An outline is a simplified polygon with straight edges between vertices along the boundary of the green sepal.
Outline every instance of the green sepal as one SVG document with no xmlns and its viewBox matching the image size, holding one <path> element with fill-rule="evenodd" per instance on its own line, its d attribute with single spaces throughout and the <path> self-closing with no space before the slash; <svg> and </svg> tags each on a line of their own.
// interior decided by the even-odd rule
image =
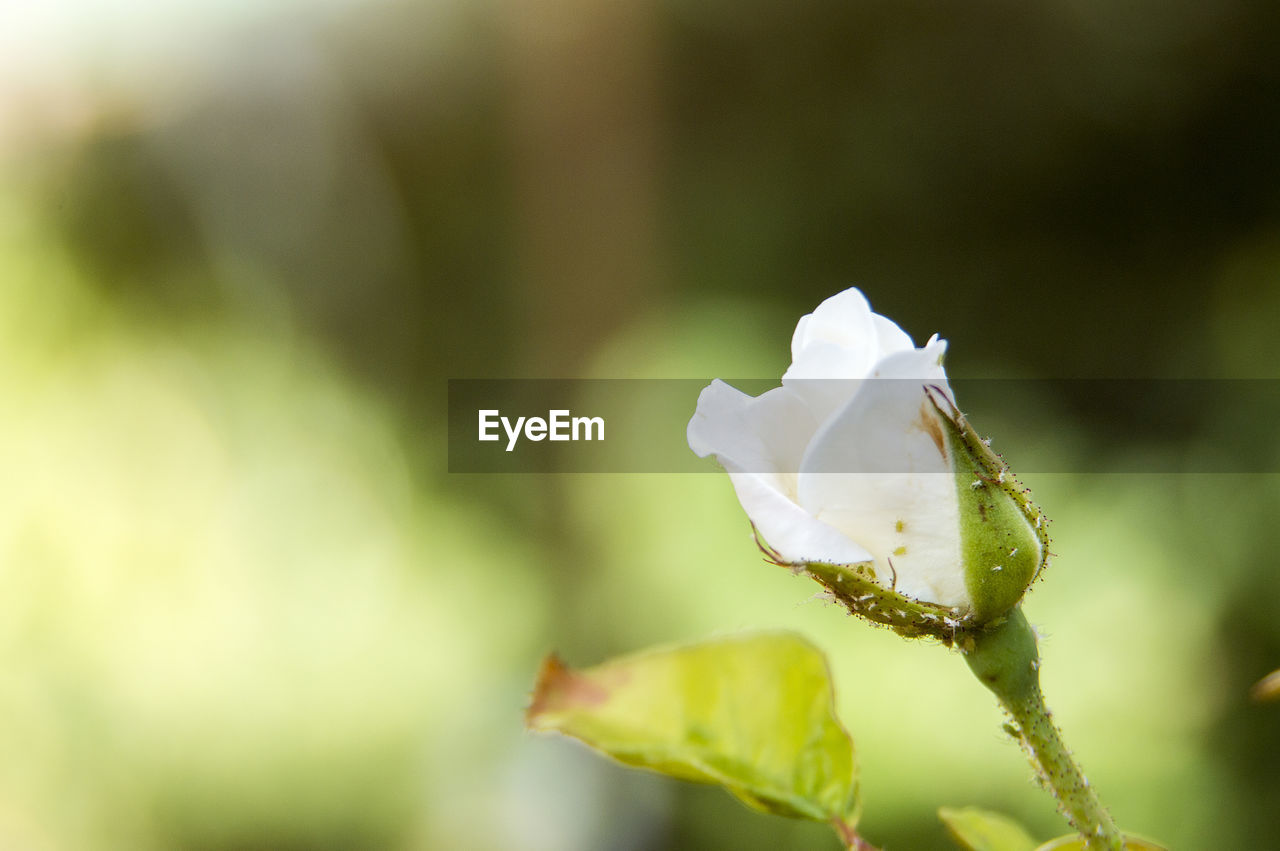
<svg viewBox="0 0 1280 851">
<path fill-rule="evenodd" d="M 844 606 L 850 613 L 887 627 L 907 638 L 934 637 L 949 646 L 979 624 L 968 610 L 958 607 L 950 607 L 911 598 L 881 584 L 873 562 L 866 562 L 842 565 L 817 562 L 803 563 L 788 562 L 764 540 L 756 529 L 757 545 L 771 563 L 790 569 L 793 573 L 811 578 L 824 587 L 831 600 Z"/>
<path fill-rule="evenodd" d="M 843 565 L 809 563 L 793 567 L 797 572 L 815 580 L 825 588 L 833 600 L 844 606 L 850 613 L 890 628 L 904 637 L 913 638 L 927 636 L 937 638 L 950 645 L 979 623 L 964 609 L 943 606 L 914 599 L 880 585 L 874 578 L 874 569 L 870 563 Z"/>
<path fill-rule="evenodd" d="M 1049 555 L 1046 519 L 1000 457 L 982 440 L 946 395 L 936 388 L 927 387 L 925 392 L 946 431 L 946 450 L 955 472 L 959 507 L 962 557 L 966 588 L 971 602 L 970 617 L 980 625 L 1000 617 L 1020 601 L 1045 564 Z"/>
</svg>

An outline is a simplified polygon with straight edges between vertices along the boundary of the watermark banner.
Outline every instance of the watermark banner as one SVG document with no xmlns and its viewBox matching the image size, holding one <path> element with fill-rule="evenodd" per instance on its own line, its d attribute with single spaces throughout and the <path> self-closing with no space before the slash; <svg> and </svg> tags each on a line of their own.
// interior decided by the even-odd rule
<svg viewBox="0 0 1280 851">
<path fill-rule="evenodd" d="M 950 398 L 1017 473 L 1280 473 L 1280 379 L 950 379 Z M 698 458 L 689 448 L 685 430 L 710 379 L 450 379 L 448 383 L 448 468 L 451 473 L 720 473 L 714 458 Z M 926 384 L 916 379 L 790 380 L 783 392 L 798 397 L 800 413 L 768 426 L 785 430 L 793 452 L 780 459 L 775 449 L 749 472 L 798 473 L 805 454 L 798 446 L 864 432 L 865 426 L 847 430 L 831 420 L 854 412 L 881 425 L 887 440 L 923 427 L 914 406 L 929 406 Z M 847 452 L 835 473 L 915 472 L 895 454 Z M 780 386 L 776 379 L 724 379 L 731 388 L 753 398 Z M 750 441 L 753 418 L 743 419 L 742 436 Z"/>
</svg>

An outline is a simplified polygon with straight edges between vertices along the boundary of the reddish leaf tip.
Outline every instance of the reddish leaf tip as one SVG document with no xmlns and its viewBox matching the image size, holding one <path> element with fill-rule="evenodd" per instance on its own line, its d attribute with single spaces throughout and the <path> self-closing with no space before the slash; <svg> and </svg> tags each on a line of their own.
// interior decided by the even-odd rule
<svg viewBox="0 0 1280 851">
<path fill-rule="evenodd" d="M 525 713 L 525 725 L 531 728 L 538 727 L 539 718 L 548 713 L 575 707 L 598 705 L 607 699 L 608 693 L 602 686 L 570 668 L 553 651 L 544 659 L 539 669 L 530 703 Z"/>
</svg>

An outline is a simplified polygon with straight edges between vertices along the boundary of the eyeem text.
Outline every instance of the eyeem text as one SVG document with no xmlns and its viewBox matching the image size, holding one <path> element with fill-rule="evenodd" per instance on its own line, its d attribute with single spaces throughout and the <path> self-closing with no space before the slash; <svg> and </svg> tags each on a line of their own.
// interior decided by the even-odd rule
<svg viewBox="0 0 1280 851">
<path fill-rule="evenodd" d="M 604 417 L 573 417 L 568 409 L 549 410 L 547 417 L 517 417 L 514 422 L 509 418 L 501 415 L 498 409 L 480 409 L 478 413 L 478 440 L 483 441 L 497 441 L 502 438 L 498 431 L 500 425 L 507 438 L 506 452 L 512 452 L 522 433 L 525 438 L 532 441 L 550 440 L 555 441 L 604 440 Z"/>
</svg>

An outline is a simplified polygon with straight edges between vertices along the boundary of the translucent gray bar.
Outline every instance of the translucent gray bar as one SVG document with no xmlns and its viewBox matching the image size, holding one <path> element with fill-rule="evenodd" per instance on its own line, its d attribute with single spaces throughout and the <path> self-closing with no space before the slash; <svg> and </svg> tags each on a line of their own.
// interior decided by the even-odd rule
<svg viewBox="0 0 1280 851">
<path fill-rule="evenodd" d="M 988 437 L 1016 473 L 1280 473 L 1280 379 L 955 379 L 949 381 L 955 400 L 980 435 Z M 700 473 L 721 471 L 713 459 L 697 459 L 686 443 L 686 427 L 702 390 L 712 379 L 615 379 L 541 380 L 451 379 L 448 383 L 448 471 L 455 473 Z M 777 378 L 724 381 L 753 397 L 780 385 Z M 857 389 L 851 383 L 823 381 L 825 391 L 850 395 Z M 923 392 L 923 381 L 901 381 L 904 392 Z M 488 440 L 480 440 L 482 411 L 486 413 Z"/>
</svg>

